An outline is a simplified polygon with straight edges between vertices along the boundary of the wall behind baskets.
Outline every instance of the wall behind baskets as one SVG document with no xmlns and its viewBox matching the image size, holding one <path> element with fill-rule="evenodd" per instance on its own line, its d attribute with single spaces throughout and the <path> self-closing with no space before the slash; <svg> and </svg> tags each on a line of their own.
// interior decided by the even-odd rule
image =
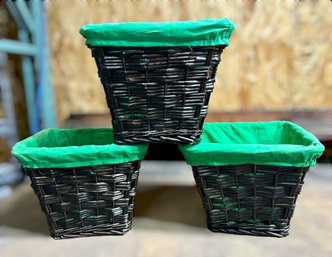
<svg viewBox="0 0 332 257">
<path fill-rule="evenodd" d="M 256 1 L 224 1 L 208 0 L 158 1 L 145 0 L 101 1 L 92 0 L 88 1 L 47 1 L 50 54 L 53 84 L 55 88 L 58 120 L 60 124 L 72 113 L 108 112 L 102 87 L 98 79 L 95 63 L 78 32 L 80 27 L 87 23 L 123 22 L 128 21 L 165 21 L 228 17 L 235 23 L 236 28 L 231 38 L 230 45 L 223 54 L 210 104 L 210 111 L 267 110 L 314 109 L 332 108 L 332 15 L 332 5 L 330 1 Z"/>
</svg>

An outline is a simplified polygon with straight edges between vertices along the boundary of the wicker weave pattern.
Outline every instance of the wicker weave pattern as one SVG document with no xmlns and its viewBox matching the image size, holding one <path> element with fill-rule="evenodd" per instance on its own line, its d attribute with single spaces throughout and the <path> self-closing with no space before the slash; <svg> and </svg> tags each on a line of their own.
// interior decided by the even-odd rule
<svg viewBox="0 0 332 257">
<path fill-rule="evenodd" d="M 95 57 L 99 72 L 99 76 L 104 87 L 109 108 L 111 112 L 114 131 L 114 136 L 116 144 L 161 143 L 191 143 L 199 141 L 205 116 L 207 112 L 210 95 L 213 89 L 215 75 L 224 45 L 215 47 L 147 48 L 129 48 L 91 47 L 94 58 Z"/>
<path fill-rule="evenodd" d="M 134 203 L 134 199 L 139 172 L 140 161 L 112 165 L 107 165 L 62 169 L 58 168 L 46 169 L 25 169 L 26 174 L 31 178 L 31 185 L 39 199 L 41 207 L 46 216 L 52 238 L 58 239 L 105 235 L 122 235 L 131 229 Z"/>
<path fill-rule="evenodd" d="M 288 167 L 274 166 L 252 165 L 233 165 L 231 166 L 205 166 L 193 167 L 193 172 L 203 203 L 207 218 L 208 228 L 214 232 L 221 232 L 259 236 L 284 237 L 288 235 L 289 223 L 294 211 L 296 199 L 302 188 L 304 176 L 310 167 Z"/>
</svg>

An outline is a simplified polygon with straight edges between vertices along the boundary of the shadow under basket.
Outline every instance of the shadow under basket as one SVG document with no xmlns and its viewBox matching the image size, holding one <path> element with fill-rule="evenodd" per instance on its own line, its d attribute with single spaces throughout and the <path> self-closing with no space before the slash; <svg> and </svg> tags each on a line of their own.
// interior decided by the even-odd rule
<svg viewBox="0 0 332 257">
<path fill-rule="evenodd" d="M 293 215 L 297 198 L 301 190 L 306 172 L 309 170 L 309 167 L 289 167 L 257 165 L 231 165 L 229 166 L 203 166 L 193 167 L 193 172 L 195 180 L 201 196 L 206 214 L 208 228 L 214 232 L 222 232 L 236 234 L 259 236 L 284 237 L 288 235 L 290 221 Z"/>
<path fill-rule="evenodd" d="M 38 169 L 26 168 L 24 170 L 31 180 L 31 185 L 39 199 L 42 211 L 45 213 L 49 227 L 51 236 L 55 239 L 61 239 L 81 237 L 109 235 L 123 235 L 131 229 L 132 225 L 135 192 L 139 173 L 140 161 L 135 161 L 118 164 L 89 166 L 72 168 L 42 168 Z"/>
<path fill-rule="evenodd" d="M 115 143 L 120 144 L 161 143 L 190 143 L 199 142 L 205 117 L 207 113 L 210 95 L 214 86 L 216 70 L 220 61 L 220 56 L 226 44 L 215 46 L 193 47 L 114 47 L 90 46 L 98 68 L 98 73 L 104 88 L 108 105 L 111 112 Z"/>
</svg>

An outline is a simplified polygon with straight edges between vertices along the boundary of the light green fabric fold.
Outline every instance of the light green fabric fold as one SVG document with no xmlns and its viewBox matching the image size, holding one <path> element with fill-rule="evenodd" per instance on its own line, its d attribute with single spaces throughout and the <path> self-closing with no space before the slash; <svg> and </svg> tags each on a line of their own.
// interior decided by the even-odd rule
<svg viewBox="0 0 332 257">
<path fill-rule="evenodd" d="M 229 38 L 234 28 L 234 24 L 229 20 L 225 18 L 220 19 L 211 19 L 191 21 L 161 22 L 138 22 L 116 23 L 92 24 L 83 25 L 80 29 L 80 33 L 86 40 L 86 45 L 97 46 L 106 46 L 139 47 L 163 47 L 186 46 L 204 46 L 227 45 L 229 44 Z"/>
<path fill-rule="evenodd" d="M 113 139 L 113 129 L 102 128 L 98 129 L 46 129 L 28 138 L 17 143 L 12 149 L 12 153 L 21 163 L 24 168 L 65 168 L 109 164 L 115 164 L 129 162 L 143 159 L 147 151 L 147 145 L 115 145 Z"/>
<path fill-rule="evenodd" d="M 294 123 L 283 121 L 276 121 L 272 122 L 253 122 L 219 123 L 208 123 L 204 125 L 201 143 L 194 145 L 178 145 L 188 164 L 195 166 L 205 166 L 234 165 L 249 164 L 264 165 L 293 166 L 302 167 L 314 165 L 317 158 L 324 152 L 324 147 L 315 136 Z"/>
</svg>

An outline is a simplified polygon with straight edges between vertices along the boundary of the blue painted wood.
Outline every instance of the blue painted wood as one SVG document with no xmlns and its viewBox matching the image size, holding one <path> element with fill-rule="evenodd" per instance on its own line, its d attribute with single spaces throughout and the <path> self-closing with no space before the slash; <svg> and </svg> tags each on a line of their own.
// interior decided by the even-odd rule
<svg viewBox="0 0 332 257">
<path fill-rule="evenodd" d="M 17 134 L 16 123 L 13 96 L 8 72 L 6 70 L 8 60 L 7 59 L 7 55 L 3 53 L 0 53 L 0 102 L 2 103 L 2 107 L 4 112 L 4 117 L 0 117 L 0 137 L 7 137 L 9 145 L 11 147 L 18 141 Z"/>
<path fill-rule="evenodd" d="M 35 97 L 35 86 L 34 69 L 33 65 L 32 58 L 28 56 L 21 56 L 21 62 L 23 77 L 25 96 L 26 101 L 28 118 L 29 128 L 30 133 L 33 134 L 39 131 L 40 129 L 38 113 L 37 111 Z M 29 35 L 27 31 L 23 30 L 19 30 L 18 33 L 19 39 L 23 42 L 29 42 Z"/>
<path fill-rule="evenodd" d="M 27 5 L 26 1 L 21 0 L 17 0 L 15 3 L 15 5 L 26 27 L 30 34 L 34 34 L 35 32 L 34 25 L 35 27 L 34 20 L 34 19 Z"/>
<path fill-rule="evenodd" d="M 50 69 L 48 56 L 46 22 L 44 7 L 44 2 L 39 0 L 32 0 L 28 2 L 21 0 L 15 1 L 7 1 L 6 5 L 17 25 L 18 31 L 19 41 L 4 39 L 0 39 L 0 51 L 7 52 L 13 54 L 22 55 L 21 63 L 23 73 L 24 87 L 28 112 L 30 133 L 32 134 L 38 131 L 42 128 L 56 127 L 56 120 L 54 99 L 53 90 L 50 77 Z M 30 42 L 32 38 L 32 43 Z"/>
<path fill-rule="evenodd" d="M 14 40 L 6 39 L 0 39 L 0 51 L 2 52 L 6 52 L 12 54 L 23 55 L 32 56 L 36 56 L 37 52 L 37 46 L 33 44 Z"/>
<path fill-rule="evenodd" d="M 32 34 L 34 30 L 33 21 L 31 15 L 25 2 L 21 0 L 18 1 L 7 1 L 6 4 L 7 7 L 15 21 L 19 29 L 23 29 L 28 31 Z"/>
<path fill-rule="evenodd" d="M 41 22 L 42 22 L 40 14 L 42 10 L 40 7 L 41 6 L 39 2 L 40 1 L 31 1 L 31 8 L 32 14 L 35 20 L 35 33 L 32 39 L 34 44 L 38 47 L 38 51 L 35 59 L 36 69 L 36 80 L 35 99 L 36 111 L 37 115 L 41 118 L 40 123 L 43 123 L 43 117 L 41 116 L 42 110 L 43 107 L 41 102 L 42 80 L 42 69 L 43 62 L 42 57 L 41 28 Z M 44 128 L 43 124 L 40 124 L 41 128 Z"/>
<path fill-rule="evenodd" d="M 33 1 L 32 4 L 32 11 L 35 18 L 36 30 L 35 36 L 35 40 L 39 50 L 37 56 L 37 69 L 38 75 L 37 92 L 36 99 L 40 106 L 40 112 L 42 120 L 42 128 L 56 127 L 55 107 L 53 91 L 50 78 L 50 72 L 48 56 L 48 52 L 46 34 L 47 36 L 46 27 L 46 18 L 44 15 L 44 2 L 40 1 Z"/>
</svg>

